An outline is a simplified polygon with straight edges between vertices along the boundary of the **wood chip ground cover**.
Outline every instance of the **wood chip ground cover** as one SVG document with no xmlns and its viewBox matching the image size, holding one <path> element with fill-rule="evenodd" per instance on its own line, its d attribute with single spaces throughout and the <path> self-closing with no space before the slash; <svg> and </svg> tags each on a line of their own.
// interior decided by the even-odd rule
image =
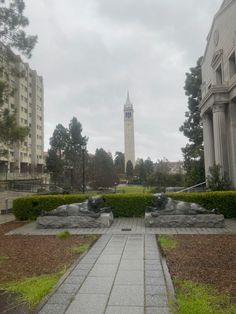
<svg viewBox="0 0 236 314">
<path fill-rule="evenodd" d="M 4 236 L 5 233 L 22 225 L 22 222 L 11 222 L 1 225 L 0 226 L 0 256 L 2 256 L 0 264 L 0 283 L 6 283 L 18 280 L 27 277 L 39 276 L 45 274 L 52 274 L 61 271 L 65 266 L 69 266 L 78 258 L 80 254 L 71 248 L 87 245 L 90 246 L 95 241 L 97 237 L 92 235 L 86 236 L 82 235 L 72 236 L 66 239 L 61 240 L 54 236 Z"/>
<path fill-rule="evenodd" d="M 164 250 L 167 260 L 168 267 L 173 278 L 177 278 L 179 280 L 188 280 L 205 284 L 209 284 L 217 289 L 222 293 L 228 293 L 231 297 L 233 302 L 236 303 L 236 235 L 178 235 L 173 237 L 177 242 L 176 248 L 169 250 Z"/>
</svg>

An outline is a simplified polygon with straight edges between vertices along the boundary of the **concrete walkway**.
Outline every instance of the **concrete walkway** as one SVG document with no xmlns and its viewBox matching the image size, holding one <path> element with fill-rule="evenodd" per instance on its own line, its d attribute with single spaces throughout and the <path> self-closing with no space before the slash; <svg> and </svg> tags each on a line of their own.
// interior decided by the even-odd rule
<svg viewBox="0 0 236 314">
<path fill-rule="evenodd" d="M 15 216 L 12 214 L 6 214 L 4 215 L 0 215 L 0 224 L 3 224 L 8 222 L 13 221 L 15 220 Z"/>
<path fill-rule="evenodd" d="M 49 299 L 39 313 L 44 314 L 133 314 L 164 314 L 169 313 L 167 302 L 167 290 L 156 239 L 154 235 L 103 235 L 83 258 L 57 290 Z"/>
<path fill-rule="evenodd" d="M 151 228 L 145 227 L 143 218 L 115 218 L 114 222 L 110 228 L 87 228 L 67 229 L 73 234 L 108 234 L 112 235 L 117 234 L 174 234 L 236 234 L 236 220 L 231 219 L 225 220 L 225 228 Z M 62 231 L 61 229 L 36 229 L 36 222 L 33 222 L 18 228 L 8 233 L 8 235 L 54 235 Z"/>
</svg>

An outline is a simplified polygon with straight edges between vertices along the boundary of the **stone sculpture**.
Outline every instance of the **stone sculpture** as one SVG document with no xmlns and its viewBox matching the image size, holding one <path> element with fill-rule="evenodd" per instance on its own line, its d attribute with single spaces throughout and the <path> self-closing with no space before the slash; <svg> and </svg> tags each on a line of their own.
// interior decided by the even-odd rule
<svg viewBox="0 0 236 314">
<path fill-rule="evenodd" d="M 42 211 L 41 216 L 37 220 L 37 227 L 46 229 L 51 228 L 77 228 L 110 227 L 113 221 L 113 214 L 110 207 L 101 208 L 104 198 L 97 196 L 93 196 L 84 202 L 80 203 L 76 203 L 65 205 L 60 206 L 50 211 Z"/>
<path fill-rule="evenodd" d="M 146 208 L 145 217 L 145 225 L 149 227 L 196 227 L 203 228 L 224 227 L 224 216 L 219 214 L 217 210 L 208 211 L 199 205 L 195 203 L 191 203 L 180 201 L 174 200 L 165 196 L 164 194 L 154 194 L 152 202 L 152 206 Z"/>
</svg>

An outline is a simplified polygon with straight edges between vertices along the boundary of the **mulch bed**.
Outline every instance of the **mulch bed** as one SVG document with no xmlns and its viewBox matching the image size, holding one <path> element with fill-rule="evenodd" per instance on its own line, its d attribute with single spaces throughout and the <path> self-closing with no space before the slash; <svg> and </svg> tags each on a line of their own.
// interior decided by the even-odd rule
<svg viewBox="0 0 236 314">
<path fill-rule="evenodd" d="M 4 234 L 24 224 L 21 222 L 11 222 L 0 225 L 0 283 L 11 282 L 22 278 L 36 276 L 53 273 L 60 271 L 66 266 L 70 266 L 80 255 L 76 254 L 71 251 L 72 246 L 78 246 L 82 244 L 91 244 L 95 241 L 95 237 L 91 236 L 81 235 L 72 236 L 67 239 L 62 240 L 54 236 L 5 236 Z"/>
<path fill-rule="evenodd" d="M 220 292 L 226 292 L 230 294 L 235 301 L 236 293 L 236 235 L 179 235 L 174 237 L 178 243 L 175 249 L 171 250 L 165 252 L 169 269 L 172 276 L 182 280 L 190 280 L 201 283 L 210 284 L 219 289 Z"/>
</svg>

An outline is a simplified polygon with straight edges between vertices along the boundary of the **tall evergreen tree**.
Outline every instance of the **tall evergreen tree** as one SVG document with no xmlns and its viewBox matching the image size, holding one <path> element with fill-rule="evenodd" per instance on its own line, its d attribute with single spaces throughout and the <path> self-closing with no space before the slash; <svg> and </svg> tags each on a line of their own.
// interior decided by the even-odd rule
<svg viewBox="0 0 236 314">
<path fill-rule="evenodd" d="M 114 186 L 116 179 L 115 169 L 113 161 L 111 154 L 107 153 L 104 149 L 100 148 L 102 149 L 97 149 L 94 158 L 94 181 L 93 186 L 96 188 L 101 187 L 106 188 Z"/>
<path fill-rule="evenodd" d="M 205 180 L 204 163 L 203 138 L 203 133 L 202 126 L 200 118 L 200 111 L 199 106 L 201 99 L 201 92 L 200 87 L 202 83 L 201 70 L 201 64 L 202 58 L 203 57 L 199 58 L 196 67 L 190 68 L 190 72 L 186 74 L 185 86 L 184 87 L 186 96 L 188 96 L 188 110 L 185 114 L 186 119 L 183 124 L 180 128 L 180 131 L 188 138 L 188 142 L 186 146 L 182 150 L 184 157 L 184 167 L 186 171 L 186 185 L 192 185 L 203 182 Z"/>
<path fill-rule="evenodd" d="M 115 155 L 114 164 L 117 176 L 118 175 L 123 175 L 125 172 L 125 157 L 124 153 L 120 152 L 116 152 Z"/>
<path fill-rule="evenodd" d="M 126 165 L 126 177 L 129 181 L 130 180 L 132 179 L 134 174 L 134 170 L 132 162 L 129 160 Z"/>
</svg>

